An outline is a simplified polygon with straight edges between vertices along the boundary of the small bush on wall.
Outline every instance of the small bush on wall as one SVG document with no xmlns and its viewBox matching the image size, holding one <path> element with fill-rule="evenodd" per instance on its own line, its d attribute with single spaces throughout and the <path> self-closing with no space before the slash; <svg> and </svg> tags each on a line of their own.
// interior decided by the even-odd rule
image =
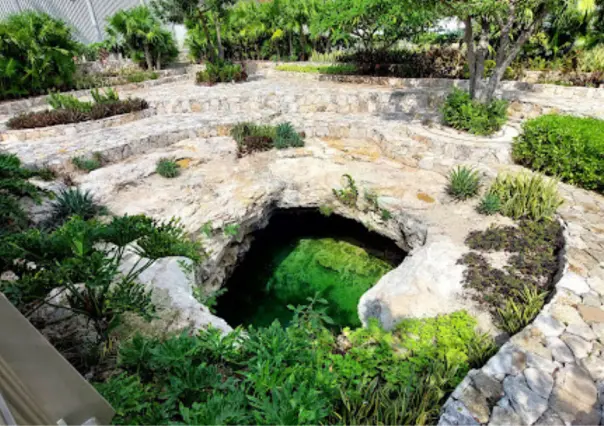
<svg viewBox="0 0 604 426">
<path fill-rule="evenodd" d="M 556 176 L 566 182 L 599 192 L 604 194 L 604 120 L 560 115 L 546 115 L 523 123 L 523 133 L 516 138 L 513 147 L 513 157 L 516 162 L 537 171 L 550 175 Z"/>
<path fill-rule="evenodd" d="M 267 151 L 273 148 L 282 149 L 293 147 L 300 147 L 304 146 L 304 141 L 301 135 L 295 131 L 294 127 L 288 122 L 282 123 L 276 126 L 266 125 L 259 125 L 248 122 L 243 122 L 234 126 L 231 131 L 231 135 L 237 143 L 239 157 L 255 152 L 263 151 Z"/>
<path fill-rule="evenodd" d="M 209 62 L 205 64 L 207 69 L 199 71 L 196 75 L 196 81 L 198 84 L 213 85 L 217 83 L 236 82 L 247 81 L 247 74 L 241 65 L 228 62 L 223 62 L 211 63 Z"/>
<path fill-rule="evenodd" d="M 447 98 L 443 107 L 443 119 L 446 124 L 458 130 L 462 130 L 477 135 L 490 135 L 500 130 L 507 120 L 507 112 L 508 102 L 503 100 L 495 100 L 488 104 L 484 104 L 470 98 L 470 94 L 460 89 L 454 88 Z"/>
</svg>

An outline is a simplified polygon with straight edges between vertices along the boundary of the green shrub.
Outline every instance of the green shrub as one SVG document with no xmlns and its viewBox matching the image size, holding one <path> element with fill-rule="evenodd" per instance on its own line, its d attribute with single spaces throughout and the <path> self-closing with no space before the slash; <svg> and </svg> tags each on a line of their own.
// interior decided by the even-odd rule
<svg viewBox="0 0 604 426">
<path fill-rule="evenodd" d="M 240 329 L 224 336 L 216 329 L 203 330 L 197 335 L 182 334 L 163 340 L 138 336 L 120 348 L 118 361 L 123 372 L 95 386 L 116 410 L 115 424 L 161 424 L 179 422 L 194 424 L 430 424 L 437 422 L 442 402 L 469 371 L 471 361 L 490 351 L 491 344 L 488 339 L 481 340 L 474 331 L 476 321 L 464 312 L 422 320 L 405 320 L 391 332 L 382 331 L 373 321 L 368 328 L 348 330 L 338 339 L 328 327 L 330 320 L 321 313 L 321 301 L 312 301 L 310 307 L 294 307 L 294 319 L 286 329 L 277 322 L 268 327 L 247 329 L 244 338 Z M 467 343 L 473 342 L 473 350 Z"/>
<path fill-rule="evenodd" d="M 279 149 L 283 149 L 291 147 L 300 147 L 304 146 L 304 142 L 300 135 L 296 131 L 292 124 L 288 122 L 285 122 L 278 125 L 275 130 L 276 136 L 275 134 L 274 144 L 275 148 Z"/>
<path fill-rule="evenodd" d="M 126 80 L 131 83 L 139 83 L 148 80 L 155 80 L 159 78 L 159 74 L 156 72 L 140 71 L 136 71 L 138 72 L 134 72 L 126 74 Z"/>
<path fill-rule="evenodd" d="M 84 171 L 90 172 L 99 168 L 103 166 L 103 159 L 100 153 L 97 152 L 93 154 L 92 158 L 76 157 L 71 159 L 72 164 L 78 169 Z"/>
<path fill-rule="evenodd" d="M 237 237 L 239 233 L 240 229 L 240 225 L 238 224 L 226 224 L 223 230 L 223 234 L 228 237 Z"/>
<path fill-rule="evenodd" d="M 304 141 L 289 122 L 282 123 L 276 126 L 266 125 L 259 125 L 249 122 L 243 122 L 235 125 L 231 130 L 231 135 L 237 143 L 239 157 L 255 152 L 267 151 L 273 148 L 282 149 L 290 147 L 299 147 L 304 146 Z"/>
<path fill-rule="evenodd" d="M 73 58 L 77 53 L 78 45 L 73 39 L 70 28 L 65 23 L 46 14 L 39 12 L 28 11 L 12 15 L 0 22 L 0 100 L 45 93 L 50 90 L 66 90 L 71 88 L 76 67 Z"/>
<path fill-rule="evenodd" d="M 120 100 L 117 92 L 112 88 L 106 88 L 102 94 L 97 88 L 96 88 L 91 90 L 91 95 L 95 104 L 99 104 L 114 103 Z"/>
<path fill-rule="evenodd" d="M 327 65 L 310 65 L 288 64 L 277 65 L 276 70 L 280 71 L 293 72 L 338 75 L 336 74 L 348 75 L 357 73 L 357 66 L 349 64 Z"/>
<path fill-rule="evenodd" d="M 212 85 L 217 83 L 226 82 L 241 82 L 247 80 L 247 74 L 241 65 L 228 62 L 219 62 L 215 63 L 207 62 L 205 70 L 199 71 L 196 75 L 196 83 L 201 84 Z"/>
<path fill-rule="evenodd" d="M 500 130 L 507 120 L 507 112 L 508 102 L 503 100 L 494 100 L 489 104 L 483 104 L 476 100 L 471 99 L 469 93 L 459 89 L 454 88 L 445 101 L 443 108 L 443 116 L 445 124 L 459 130 L 467 131 L 473 134 L 482 135 L 490 135 Z"/>
<path fill-rule="evenodd" d="M 516 162 L 537 171 L 554 176 L 568 183 L 604 193 L 604 120 L 560 115 L 545 115 L 528 121 L 523 124 L 523 133 L 514 140 L 512 156 Z"/>
<path fill-rule="evenodd" d="M 447 188 L 447 193 L 457 200 L 465 200 L 475 196 L 480 188 L 481 184 L 479 175 L 477 171 L 465 166 L 459 166 L 450 172 L 448 178 L 449 182 Z"/>
<path fill-rule="evenodd" d="M 343 189 L 332 189 L 334 196 L 343 204 L 349 207 L 355 207 L 357 203 L 359 193 L 355 182 L 353 178 L 349 174 L 345 174 L 341 177 L 345 182 Z"/>
<path fill-rule="evenodd" d="M 66 95 L 59 93 L 51 93 L 47 98 L 47 102 L 50 107 L 55 110 L 62 109 L 69 109 L 85 113 L 90 111 L 93 104 L 90 102 L 85 101 L 81 101 L 72 95 Z"/>
<path fill-rule="evenodd" d="M 489 192 L 482 198 L 480 203 L 477 209 L 479 213 L 487 215 L 492 215 L 498 213 L 501 209 L 501 201 L 498 195 Z"/>
<path fill-rule="evenodd" d="M 501 201 L 501 213 L 514 219 L 526 218 L 534 220 L 549 220 L 553 218 L 559 206 L 564 203 L 558 192 L 556 181 L 547 179 L 538 174 L 518 173 L 520 174 L 499 174 L 490 187 L 489 192 L 498 196 Z"/>
<path fill-rule="evenodd" d="M 539 313 L 543 307 L 548 293 L 543 291 L 539 291 L 533 287 L 525 286 L 522 291 L 515 290 L 516 296 L 515 300 L 511 298 L 507 300 L 504 308 L 498 308 L 496 319 L 499 327 L 511 335 L 516 333 L 528 325 Z"/>
<path fill-rule="evenodd" d="M 156 173 L 163 177 L 168 178 L 174 178 L 180 175 L 180 168 L 179 164 L 172 160 L 167 158 L 161 158 L 156 165 Z"/>
<path fill-rule="evenodd" d="M 98 215 L 106 212 L 106 209 L 95 202 L 89 191 L 82 192 L 79 188 L 70 188 L 60 191 L 57 195 L 52 205 L 52 213 L 51 224 L 61 224 L 73 216 L 78 216 L 85 220 L 91 219 Z"/>
</svg>

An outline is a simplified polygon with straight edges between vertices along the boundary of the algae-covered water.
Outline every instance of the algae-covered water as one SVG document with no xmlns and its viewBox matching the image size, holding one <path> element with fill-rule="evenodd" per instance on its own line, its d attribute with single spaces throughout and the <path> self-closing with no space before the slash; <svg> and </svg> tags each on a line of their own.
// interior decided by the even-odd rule
<svg viewBox="0 0 604 426">
<path fill-rule="evenodd" d="M 308 298 L 318 294 L 329 302 L 326 306 L 327 313 L 338 327 L 361 325 L 357 313 L 357 305 L 362 294 L 375 284 L 380 278 L 402 260 L 404 253 L 389 240 L 367 230 L 356 222 L 336 216 L 324 217 L 313 211 L 303 211 L 277 213 L 271 220 L 267 228 L 256 233 L 250 250 L 227 283 L 227 293 L 219 299 L 218 314 L 234 326 L 241 325 L 268 326 L 277 318 L 285 326 L 291 319 L 292 313 L 286 305 L 306 304 Z"/>
</svg>

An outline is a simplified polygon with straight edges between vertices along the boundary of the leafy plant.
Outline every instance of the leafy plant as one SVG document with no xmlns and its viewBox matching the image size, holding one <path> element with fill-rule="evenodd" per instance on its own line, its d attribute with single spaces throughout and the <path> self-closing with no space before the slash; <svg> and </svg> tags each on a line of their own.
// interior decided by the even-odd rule
<svg viewBox="0 0 604 426">
<path fill-rule="evenodd" d="M 478 171 L 472 169 L 466 166 L 459 166 L 450 172 L 448 178 L 449 182 L 447 188 L 447 193 L 457 200 L 465 200 L 474 197 L 478 192 L 481 185 Z"/>
<path fill-rule="evenodd" d="M 180 168 L 179 164 L 172 160 L 167 158 L 161 158 L 156 165 L 156 173 L 163 177 L 168 178 L 174 178 L 180 175 Z"/>
<path fill-rule="evenodd" d="M 288 122 L 287 122 L 276 125 L 274 143 L 275 148 L 279 149 L 283 149 L 291 147 L 300 147 L 304 146 L 304 142 L 300 135 L 296 132 L 292 124 Z"/>
<path fill-rule="evenodd" d="M 75 64 L 73 59 L 77 51 L 77 44 L 73 39 L 70 27 L 63 22 L 45 13 L 30 11 L 11 15 L 0 22 L 0 90 L 0 99 L 4 99 L 41 94 L 51 90 L 65 90 L 71 87 L 75 70 Z"/>
<path fill-rule="evenodd" d="M 358 197 L 358 190 L 355 182 L 353 178 L 348 174 L 344 174 L 342 177 L 345 182 L 343 189 L 332 189 L 333 194 L 341 203 L 349 207 L 355 207 L 357 203 Z"/>
<path fill-rule="evenodd" d="M 604 121 L 592 118 L 587 118 L 559 115 L 545 115 L 523 123 L 523 133 L 515 139 L 512 153 L 514 161 L 532 169 L 558 178 L 566 182 L 603 193 L 604 189 L 604 162 L 601 157 L 604 150 Z"/>
<path fill-rule="evenodd" d="M 278 149 L 284 149 L 290 147 L 300 147 L 304 145 L 302 137 L 298 134 L 290 123 L 282 123 L 277 126 L 265 125 L 259 125 L 249 122 L 243 122 L 235 125 L 231 130 L 231 135 L 237 143 L 238 147 L 238 155 L 241 156 L 254 152 L 258 152 L 270 150 L 274 147 Z"/>
<path fill-rule="evenodd" d="M 207 221 L 209 222 L 204 223 L 201 229 L 201 232 L 207 237 L 211 237 L 214 231 L 212 222 L 211 221 Z"/>
<path fill-rule="evenodd" d="M 70 188 L 61 191 L 57 194 L 52 206 L 52 216 L 49 223 L 56 224 L 61 224 L 73 216 L 78 216 L 85 220 L 91 219 L 99 214 L 105 213 L 106 209 L 102 206 L 96 203 L 89 191 L 82 192 L 79 188 Z"/>
<path fill-rule="evenodd" d="M 357 66 L 350 64 L 326 65 L 310 65 L 288 64 L 281 64 L 283 65 L 278 65 L 275 69 L 279 71 L 294 72 L 306 73 L 323 74 L 335 74 L 348 75 L 357 73 Z"/>
<path fill-rule="evenodd" d="M 471 99 L 470 94 L 455 87 L 445 100 L 443 108 L 443 117 L 445 124 L 459 130 L 467 131 L 473 134 L 482 135 L 490 135 L 500 130 L 507 120 L 507 112 L 508 102 L 503 100 L 494 100 L 487 104 Z"/>
<path fill-rule="evenodd" d="M 515 290 L 517 296 L 513 299 L 511 298 L 506 301 L 505 307 L 497 309 L 497 323 L 499 327 L 510 334 L 514 334 L 522 329 L 530 323 L 539 313 L 543 307 L 548 293 L 537 289 L 533 287 L 525 286 L 522 291 Z"/>
<path fill-rule="evenodd" d="M 75 167 L 81 170 L 89 172 L 95 170 L 103 166 L 103 160 L 102 156 L 99 152 L 95 152 L 91 158 L 75 157 L 72 158 L 71 161 Z"/>
<path fill-rule="evenodd" d="M 324 216 L 328 217 L 332 215 L 334 211 L 333 207 L 332 207 L 328 205 L 321 205 L 319 208 L 319 212 Z"/>
<path fill-rule="evenodd" d="M 551 220 L 554 216 L 559 206 L 563 205 L 563 201 L 558 192 L 557 187 L 557 182 L 554 180 L 548 180 L 539 174 L 533 174 L 522 173 L 518 174 L 499 174 L 488 191 L 498 196 L 501 201 L 501 213 L 514 219 L 527 218 L 534 220 Z"/>
<path fill-rule="evenodd" d="M 238 224 L 226 224 L 223 230 L 223 234 L 226 236 L 231 237 L 237 237 L 239 233 L 240 229 L 240 225 Z"/>
<path fill-rule="evenodd" d="M 93 103 L 89 102 L 81 101 L 72 95 L 66 95 L 59 93 L 51 93 L 47 98 L 47 102 L 52 108 L 56 110 L 61 109 L 69 109 L 84 113 L 90 112 Z"/>
<path fill-rule="evenodd" d="M 382 220 L 387 221 L 391 219 L 392 217 L 392 213 L 388 210 L 384 208 L 381 208 L 380 211 L 381 218 Z"/>
<path fill-rule="evenodd" d="M 205 254 L 202 246 L 199 242 L 191 240 L 188 236 L 185 229 L 178 219 L 173 218 L 166 221 L 154 221 L 152 227 L 146 232 L 144 236 L 136 241 L 136 244 L 139 248 L 138 252 L 142 256 L 151 259 L 157 259 L 169 256 L 181 256 L 186 257 L 198 263 L 204 258 Z"/>
<path fill-rule="evenodd" d="M 216 290 L 208 292 L 199 286 L 195 286 L 193 290 L 193 295 L 197 301 L 207 307 L 212 313 L 216 314 L 215 308 L 218 302 L 218 298 L 222 295 L 227 292 L 228 289 L 225 287 L 220 288 Z"/>
<path fill-rule="evenodd" d="M 91 90 L 91 95 L 94 101 L 94 103 L 99 104 L 111 103 L 116 102 L 120 100 L 117 92 L 113 88 L 109 88 L 105 89 L 104 93 L 101 93 L 97 88 Z"/>
<path fill-rule="evenodd" d="M 228 62 L 215 62 L 217 63 L 207 62 L 205 70 L 199 71 L 196 75 L 196 80 L 197 84 L 213 85 L 217 83 L 238 82 L 247 81 L 247 74 L 241 65 Z"/>
<path fill-rule="evenodd" d="M 501 201 L 498 195 L 493 193 L 488 192 L 481 200 L 479 205 L 477 209 L 479 213 L 487 215 L 492 215 L 498 213 L 501 209 Z"/>
</svg>

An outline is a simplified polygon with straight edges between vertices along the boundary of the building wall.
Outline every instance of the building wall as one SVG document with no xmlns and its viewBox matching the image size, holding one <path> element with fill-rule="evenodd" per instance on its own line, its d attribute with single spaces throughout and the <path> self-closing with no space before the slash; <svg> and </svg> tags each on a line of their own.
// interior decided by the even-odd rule
<svg viewBox="0 0 604 426">
<path fill-rule="evenodd" d="M 0 0 L 0 20 L 10 14 L 30 9 L 43 11 L 70 24 L 73 28 L 75 37 L 86 44 L 101 41 L 104 37 L 104 30 L 106 19 L 120 9 L 130 8 L 145 3 L 149 0 Z"/>
</svg>

